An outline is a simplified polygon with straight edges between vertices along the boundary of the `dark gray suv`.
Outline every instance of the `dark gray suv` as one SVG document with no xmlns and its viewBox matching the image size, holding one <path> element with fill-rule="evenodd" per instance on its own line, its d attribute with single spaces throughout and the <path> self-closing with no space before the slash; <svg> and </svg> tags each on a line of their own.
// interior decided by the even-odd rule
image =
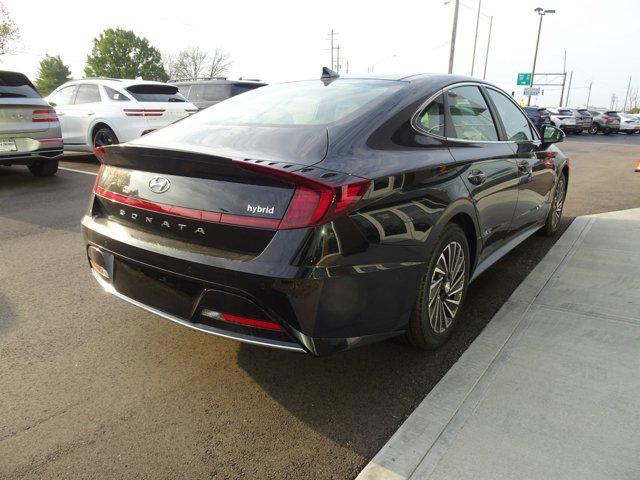
<svg viewBox="0 0 640 480">
<path fill-rule="evenodd" d="M 209 78 L 184 79 L 172 81 L 178 88 L 180 92 L 184 96 L 199 109 L 203 109 L 234 96 L 266 85 L 258 80 L 250 79 L 229 80 L 224 77 L 213 77 Z"/>
<path fill-rule="evenodd" d="M 59 121 L 56 113 L 42 97 L 26 76 L 20 73 L 7 71 L 0 71 L 0 166 L 26 165 L 35 176 L 46 176 L 55 174 L 58 168 L 58 159 L 63 153 L 63 143 Z"/>
</svg>

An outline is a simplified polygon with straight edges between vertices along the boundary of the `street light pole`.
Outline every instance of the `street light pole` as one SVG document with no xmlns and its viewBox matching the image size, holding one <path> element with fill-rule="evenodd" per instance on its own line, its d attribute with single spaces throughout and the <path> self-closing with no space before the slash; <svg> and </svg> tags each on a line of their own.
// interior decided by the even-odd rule
<svg viewBox="0 0 640 480">
<path fill-rule="evenodd" d="M 451 74 L 453 70 L 454 56 L 455 48 L 455 44 L 457 29 L 458 16 L 459 6 L 459 0 L 454 0 L 454 16 L 453 20 L 452 33 L 450 45 L 450 52 L 448 73 Z"/>
<path fill-rule="evenodd" d="M 487 46 L 483 76 L 483 80 L 486 79 L 487 65 L 488 64 L 489 52 L 491 38 L 492 26 L 493 16 L 491 16 L 490 19 L 489 31 L 488 35 Z"/>
<path fill-rule="evenodd" d="M 591 96 L 592 83 L 594 82 L 590 82 L 589 88 L 588 91 L 588 95 L 586 105 L 587 110 L 589 108 L 590 94 Z"/>
<path fill-rule="evenodd" d="M 476 24 L 474 41 L 472 59 L 471 72 L 471 76 L 473 76 L 474 72 L 475 59 L 476 53 L 476 49 L 478 36 L 479 24 L 481 12 L 481 6 L 482 0 L 478 0 L 478 8 Z"/>
<path fill-rule="evenodd" d="M 549 13 L 555 13 L 555 10 L 545 10 L 539 7 L 534 10 L 534 11 L 539 14 L 540 18 L 535 50 L 532 70 L 530 84 L 529 86 L 530 90 L 528 97 L 527 104 L 528 107 L 530 105 L 531 95 L 531 89 L 533 88 L 535 72 L 540 36 L 543 16 Z"/>
</svg>

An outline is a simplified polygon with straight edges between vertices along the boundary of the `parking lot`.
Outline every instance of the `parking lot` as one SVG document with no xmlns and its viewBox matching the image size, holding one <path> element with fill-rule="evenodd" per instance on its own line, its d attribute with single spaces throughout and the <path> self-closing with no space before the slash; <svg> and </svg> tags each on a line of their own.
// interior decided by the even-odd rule
<svg viewBox="0 0 640 480">
<path fill-rule="evenodd" d="M 17 478 L 346 478 L 353 478 L 465 350 L 519 284 L 555 242 L 535 234 L 480 277 L 470 291 L 464 315 L 450 342 L 437 351 L 425 353 L 390 341 L 324 358 L 318 358 L 240 344 L 177 326 L 104 294 L 91 277 L 78 227 L 98 167 L 90 157 L 78 156 L 61 163 L 63 170 L 54 178 L 33 178 L 25 167 L 0 168 L 0 284 L 0 362 L 7 367 L 0 371 L 0 477 Z M 572 168 L 562 227 L 563 231 L 577 215 L 640 207 L 640 173 L 632 172 L 640 156 L 640 135 L 596 136 L 570 136 L 560 147 L 571 158 Z"/>
</svg>

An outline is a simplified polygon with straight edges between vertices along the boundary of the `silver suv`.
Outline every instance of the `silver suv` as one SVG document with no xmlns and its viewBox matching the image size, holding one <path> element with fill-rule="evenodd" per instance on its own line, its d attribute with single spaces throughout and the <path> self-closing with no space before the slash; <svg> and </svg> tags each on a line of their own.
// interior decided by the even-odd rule
<svg viewBox="0 0 640 480">
<path fill-rule="evenodd" d="M 224 77 L 210 77 L 205 78 L 181 79 L 169 81 L 177 86 L 181 94 L 187 98 L 187 100 L 201 110 L 233 96 L 267 85 L 259 80 L 249 79 L 229 80 Z"/>
<path fill-rule="evenodd" d="M 27 165 L 32 174 L 39 176 L 47 176 L 54 175 L 58 168 L 58 159 L 63 153 L 63 144 L 60 126 L 56 113 L 42 97 L 26 76 L 20 73 L 7 71 L 0 71 L 0 166 L 21 165 Z"/>
</svg>

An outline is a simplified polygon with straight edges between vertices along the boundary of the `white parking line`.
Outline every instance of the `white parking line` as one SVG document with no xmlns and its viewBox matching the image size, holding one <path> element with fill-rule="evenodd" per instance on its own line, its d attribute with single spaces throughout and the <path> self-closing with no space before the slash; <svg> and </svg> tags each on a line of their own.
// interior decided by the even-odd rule
<svg viewBox="0 0 640 480">
<path fill-rule="evenodd" d="M 71 171 L 72 172 L 81 173 L 89 175 L 93 175 L 93 176 L 97 175 L 97 173 L 91 172 L 75 169 L 63 167 L 59 167 L 59 170 Z"/>
</svg>

